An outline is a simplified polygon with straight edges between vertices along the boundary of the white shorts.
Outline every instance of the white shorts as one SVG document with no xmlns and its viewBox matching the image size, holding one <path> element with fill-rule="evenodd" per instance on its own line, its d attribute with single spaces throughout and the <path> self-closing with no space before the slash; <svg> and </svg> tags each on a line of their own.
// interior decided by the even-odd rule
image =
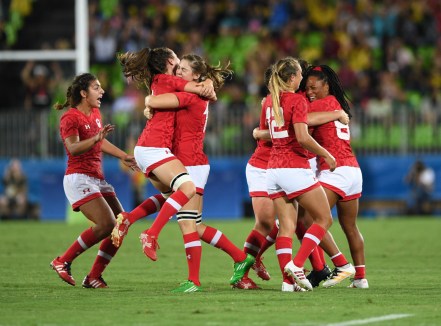
<svg viewBox="0 0 441 326">
<path fill-rule="evenodd" d="M 79 207 L 84 204 L 98 197 L 115 197 L 116 195 L 113 186 L 104 180 L 99 179 L 83 174 L 75 173 L 73 174 L 65 175 L 63 181 L 63 185 L 66 196 L 74 211 L 79 211 Z"/>
<path fill-rule="evenodd" d="M 200 165 L 196 166 L 185 166 L 192 180 L 196 187 L 196 191 L 199 195 L 203 195 L 205 186 L 207 182 L 209 174 L 210 169 L 210 165 Z"/>
<path fill-rule="evenodd" d="M 267 170 L 265 169 L 255 167 L 247 163 L 246 170 L 246 176 L 249 192 L 250 197 L 268 197 L 267 182 L 266 180 L 267 176 Z"/>
<path fill-rule="evenodd" d="M 135 146 L 134 152 L 134 156 L 139 167 L 144 174 L 148 177 L 151 172 L 156 168 L 169 161 L 176 159 L 176 158 L 170 149 L 166 148 L 146 147 L 139 146 Z"/>
<path fill-rule="evenodd" d="M 363 184 L 361 169 L 357 167 L 342 166 L 337 168 L 332 172 L 329 170 L 320 171 L 318 177 L 320 182 L 323 187 L 331 190 L 337 194 L 341 197 L 340 201 L 347 201 L 355 199 L 361 197 L 362 189 L 362 182 Z"/>
<path fill-rule="evenodd" d="M 311 169 L 316 177 L 317 177 L 319 173 L 318 164 L 318 158 L 316 157 L 314 157 L 308 160 L 308 161 L 311 167 Z"/>
<path fill-rule="evenodd" d="M 315 188 L 321 186 L 311 169 L 295 168 L 276 168 L 274 169 L 267 169 L 267 186 L 269 197 L 273 199 L 280 197 L 286 197 L 290 199 L 293 199 Z"/>
</svg>

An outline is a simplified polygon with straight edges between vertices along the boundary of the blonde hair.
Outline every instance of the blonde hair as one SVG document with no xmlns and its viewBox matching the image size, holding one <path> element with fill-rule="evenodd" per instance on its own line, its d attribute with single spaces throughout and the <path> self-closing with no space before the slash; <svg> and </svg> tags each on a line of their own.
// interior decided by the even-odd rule
<svg viewBox="0 0 441 326">
<path fill-rule="evenodd" d="M 298 61 L 292 57 L 287 57 L 278 61 L 273 65 L 271 74 L 269 82 L 269 89 L 271 94 L 274 116 L 276 123 L 279 127 L 284 125 L 284 119 L 281 112 L 280 107 L 280 92 L 290 90 L 289 81 L 292 75 L 296 75 L 301 69 L 300 65 Z"/>
</svg>

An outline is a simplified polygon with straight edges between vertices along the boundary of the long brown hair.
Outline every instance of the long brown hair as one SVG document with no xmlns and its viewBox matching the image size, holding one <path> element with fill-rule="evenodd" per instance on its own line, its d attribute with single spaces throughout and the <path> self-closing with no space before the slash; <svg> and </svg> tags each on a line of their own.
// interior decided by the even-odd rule
<svg viewBox="0 0 441 326">
<path fill-rule="evenodd" d="M 97 77 L 90 73 L 84 73 L 75 77 L 72 83 L 68 88 L 66 94 L 66 99 L 63 104 L 57 103 L 53 106 L 55 110 L 61 110 L 67 107 L 75 107 L 80 104 L 82 99 L 81 92 L 83 90 L 87 92 L 89 87 L 93 81 L 97 80 Z"/>
<path fill-rule="evenodd" d="M 151 49 L 149 48 L 143 48 L 142 50 L 134 52 L 118 53 L 117 57 L 123 69 L 123 73 L 126 78 L 130 78 L 140 86 L 145 86 L 149 94 L 151 94 L 151 85 L 155 75 L 165 73 L 167 68 L 167 60 L 173 58 L 173 52 L 170 48 L 163 47 Z"/>
<path fill-rule="evenodd" d="M 226 79 L 232 76 L 233 72 L 232 70 L 228 68 L 230 64 L 228 63 L 225 68 L 221 66 L 220 63 L 216 66 L 212 66 L 206 63 L 204 59 L 198 55 L 194 54 L 187 54 L 182 57 L 182 60 L 186 60 L 188 61 L 193 73 L 200 74 L 199 81 L 203 81 L 210 78 L 213 82 L 214 91 L 218 91 L 222 87 Z"/>
</svg>

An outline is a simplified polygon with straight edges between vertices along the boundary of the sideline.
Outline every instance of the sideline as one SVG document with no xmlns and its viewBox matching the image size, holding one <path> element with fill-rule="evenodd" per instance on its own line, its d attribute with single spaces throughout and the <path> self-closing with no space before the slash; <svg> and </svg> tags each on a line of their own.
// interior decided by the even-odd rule
<svg viewBox="0 0 441 326">
<path fill-rule="evenodd" d="M 377 317 L 373 317 L 365 319 L 352 320 L 344 322 L 333 323 L 329 324 L 313 323 L 314 322 L 304 323 L 300 324 L 294 323 L 289 324 L 289 326 L 309 326 L 307 325 L 314 326 L 344 326 L 363 325 L 373 323 L 399 319 L 406 318 L 413 316 L 413 314 L 393 314 L 389 315 L 381 316 Z"/>
<path fill-rule="evenodd" d="M 406 318 L 413 316 L 412 314 L 394 314 L 390 315 L 387 315 L 378 317 L 374 317 L 365 319 L 354 320 L 345 322 L 338 323 L 326 324 L 326 326 L 343 326 L 362 325 L 372 323 L 385 321 L 389 320 L 393 320 L 397 319 Z"/>
</svg>

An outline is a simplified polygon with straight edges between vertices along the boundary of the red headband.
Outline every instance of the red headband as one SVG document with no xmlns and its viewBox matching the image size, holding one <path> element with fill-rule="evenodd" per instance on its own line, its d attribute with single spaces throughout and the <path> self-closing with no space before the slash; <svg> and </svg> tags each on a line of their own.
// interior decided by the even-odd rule
<svg viewBox="0 0 441 326">
<path fill-rule="evenodd" d="M 320 66 L 317 66 L 312 69 L 315 71 L 320 71 L 321 73 L 322 69 Z"/>
</svg>

